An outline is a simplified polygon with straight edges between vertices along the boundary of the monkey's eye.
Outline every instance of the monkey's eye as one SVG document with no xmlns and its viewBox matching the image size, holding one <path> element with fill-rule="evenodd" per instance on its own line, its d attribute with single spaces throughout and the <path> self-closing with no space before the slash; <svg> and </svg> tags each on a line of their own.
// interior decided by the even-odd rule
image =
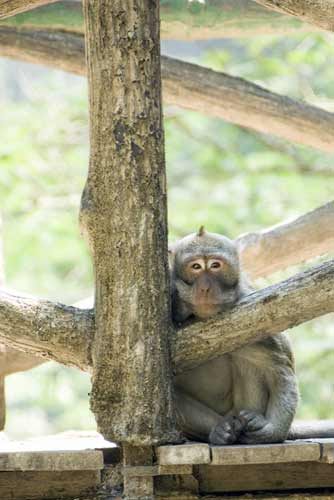
<svg viewBox="0 0 334 500">
<path fill-rule="evenodd" d="M 195 270 L 199 270 L 201 269 L 201 265 L 199 263 L 195 263 L 190 267 Z"/>
<path fill-rule="evenodd" d="M 216 261 L 212 263 L 210 267 L 212 269 L 219 269 L 221 267 L 221 263 L 217 261 Z"/>
</svg>

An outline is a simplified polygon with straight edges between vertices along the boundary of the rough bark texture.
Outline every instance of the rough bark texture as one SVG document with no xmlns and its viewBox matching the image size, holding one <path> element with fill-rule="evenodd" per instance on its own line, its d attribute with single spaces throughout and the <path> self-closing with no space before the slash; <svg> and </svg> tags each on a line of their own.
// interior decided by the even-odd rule
<svg viewBox="0 0 334 500">
<path fill-rule="evenodd" d="M 0 19 L 2 19 L 22 13 L 38 7 L 52 3 L 58 0 L 0 0 Z"/>
<path fill-rule="evenodd" d="M 284 34 L 298 32 L 319 31 L 316 27 L 301 22 L 295 18 L 277 13 L 258 5 L 251 0 L 209 0 L 192 3 L 188 0 L 164 0 L 161 4 L 161 33 L 162 39 L 180 40 L 194 40 L 219 38 L 236 38 L 272 34 Z M 80 2 L 72 1 L 66 1 L 44 7 L 4 20 L 5 25 L 20 26 L 29 26 L 38 29 L 48 29 L 65 31 L 69 30 L 83 33 L 83 16 Z"/>
<path fill-rule="evenodd" d="M 198 321 L 191 325 L 180 329 L 176 334 L 173 349 L 173 361 L 177 372 L 181 372 L 199 365 L 205 361 L 234 350 L 243 345 L 262 339 L 280 332 L 314 318 L 334 311 L 334 259 L 308 270 L 280 283 L 252 293 L 239 302 L 237 306 L 230 311 L 205 321 Z"/>
<path fill-rule="evenodd" d="M 334 4 L 333 0 L 254 0 L 259 4 L 280 13 L 286 14 L 297 17 L 299 19 L 304 22 L 309 23 L 325 30 L 334 31 Z"/>
<path fill-rule="evenodd" d="M 262 231 L 244 234 L 236 240 L 238 245 L 242 266 L 251 280 L 263 277 L 310 259 L 333 251 L 334 247 L 334 202 L 332 201 L 316 209 L 293 220 Z"/>
<path fill-rule="evenodd" d="M 91 364 L 90 354 L 92 338 L 94 330 L 94 317 L 92 311 L 79 309 L 43 300 L 20 297 L 1 291 L 0 296 L 0 341 L 11 347 L 19 349 L 31 354 L 35 353 L 47 359 L 52 359 L 66 365 L 74 366 L 88 371 Z"/>
<path fill-rule="evenodd" d="M 88 179 L 82 199 L 81 216 L 94 258 L 96 297 L 96 332 L 93 355 L 93 382 L 91 404 L 99 429 L 107 438 L 136 445 L 147 445 L 175 438 L 171 400 L 171 375 L 168 340 L 170 321 L 167 252 L 166 188 L 161 107 L 159 22 L 158 4 L 152 0 L 103 0 L 96 2 L 84 1 L 90 96 L 91 149 Z"/>
<path fill-rule="evenodd" d="M 334 151 L 334 114 L 313 106 L 270 92 L 250 82 L 192 64 L 165 57 L 161 57 L 164 97 L 166 102 L 214 116 L 263 133 L 270 133 L 291 141 L 300 143 L 328 152 Z M 0 54 L 6 56 L 43 64 L 79 74 L 86 75 L 83 35 L 67 33 L 0 27 Z"/>
</svg>

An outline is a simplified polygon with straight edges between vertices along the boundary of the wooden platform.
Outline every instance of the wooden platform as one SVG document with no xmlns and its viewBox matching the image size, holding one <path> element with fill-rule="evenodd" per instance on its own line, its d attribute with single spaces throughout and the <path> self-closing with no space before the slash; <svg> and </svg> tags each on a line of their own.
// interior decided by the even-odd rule
<svg viewBox="0 0 334 500">
<path fill-rule="evenodd" d="M 154 478 L 154 489 L 156 498 L 196 499 L 209 495 L 222 495 L 228 492 L 241 492 L 298 490 L 334 488 L 334 439 L 316 439 L 286 442 L 281 444 L 250 446 L 212 446 L 202 443 L 187 443 L 180 445 L 169 445 L 156 447 L 156 463 L 151 466 L 126 467 L 122 473 L 129 478 Z M 80 433 L 74 432 L 20 442 L 0 438 L 0 500 L 23 500 L 49 498 L 77 498 L 82 496 L 86 499 L 95 497 L 96 492 L 107 478 L 107 489 L 104 482 L 105 490 L 116 485 L 113 481 L 117 482 L 115 473 L 120 457 L 119 450 L 114 444 L 106 441 L 96 433 Z M 313 493 L 309 498 L 329 499 L 334 497 L 334 493 L 321 493 L 320 489 L 317 494 Z M 278 498 L 273 494 L 263 494 L 261 498 Z M 289 494 L 281 498 L 298 498 Z"/>
</svg>

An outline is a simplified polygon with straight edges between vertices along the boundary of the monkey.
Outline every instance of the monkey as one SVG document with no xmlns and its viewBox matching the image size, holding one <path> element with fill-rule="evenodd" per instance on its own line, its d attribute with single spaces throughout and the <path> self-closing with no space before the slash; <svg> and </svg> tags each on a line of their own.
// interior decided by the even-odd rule
<svg viewBox="0 0 334 500">
<path fill-rule="evenodd" d="M 206 442 L 217 445 L 275 443 L 282 442 L 288 437 L 291 424 L 295 415 L 299 397 L 292 350 L 286 334 L 278 334 L 210 360 L 195 368 L 174 377 L 174 395 L 178 425 L 186 438 Z M 173 321 L 177 323 L 181 323 L 192 318 L 204 319 L 232 308 L 240 299 L 252 291 L 245 274 L 240 265 L 236 243 L 223 235 L 206 232 L 202 226 L 198 233 L 189 235 L 178 241 L 170 251 L 170 265 Z"/>
</svg>

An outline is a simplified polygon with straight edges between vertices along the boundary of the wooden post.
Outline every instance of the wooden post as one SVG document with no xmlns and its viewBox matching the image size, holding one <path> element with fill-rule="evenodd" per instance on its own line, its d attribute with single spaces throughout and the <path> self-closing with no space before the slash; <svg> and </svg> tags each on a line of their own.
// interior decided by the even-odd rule
<svg viewBox="0 0 334 500">
<path fill-rule="evenodd" d="M 151 444 L 176 440 L 171 399 L 171 376 L 168 339 L 170 314 L 167 252 L 166 189 L 164 155 L 164 138 L 162 125 L 159 24 L 159 2 L 154 0 L 84 0 L 86 35 L 86 46 L 90 101 L 91 150 L 88 178 L 82 198 L 81 219 L 93 255 L 96 287 L 96 334 L 93 347 L 93 381 L 91 404 L 99 429 L 106 438 L 130 445 L 124 448 L 124 465 L 147 464 Z"/>
</svg>

